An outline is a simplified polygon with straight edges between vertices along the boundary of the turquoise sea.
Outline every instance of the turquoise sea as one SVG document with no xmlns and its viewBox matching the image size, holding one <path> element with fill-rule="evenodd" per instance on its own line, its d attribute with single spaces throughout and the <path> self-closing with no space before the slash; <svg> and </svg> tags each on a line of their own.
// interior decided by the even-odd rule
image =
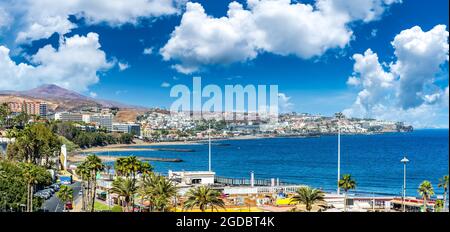
<svg viewBox="0 0 450 232">
<path fill-rule="evenodd" d="M 400 195 L 403 182 L 403 165 L 400 161 L 405 154 L 410 161 L 407 166 L 407 194 L 417 196 L 417 188 L 422 180 L 431 180 L 437 194 L 442 194 L 442 190 L 437 187 L 438 179 L 449 172 L 449 129 L 438 130 L 418 130 L 407 133 L 394 133 L 371 135 L 342 135 L 341 140 L 341 174 L 351 174 L 357 182 L 356 193 L 375 194 Z M 242 178 L 249 178 L 251 170 L 255 172 L 255 177 L 261 179 L 280 178 L 280 181 L 299 184 L 305 184 L 328 191 L 336 191 L 337 169 L 337 136 L 323 136 L 307 138 L 276 138 L 241 140 L 214 141 L 212 149 L 212 167 L 218 176 Z M 208 170 L 208 143 L 192 145 L 151 146 L 157 148 L 172 148 L 193 149 L 193 152 L 156 151 L 110 152 L 98 154 L 119 155 L 129 155 L 171 158 L 179 158 L 184 161 L 179 163 L 159 162 L 151 162 L 157 172 L 166 173 L 169 169 L 174 171 L 187 170 Z"/>
</svg>

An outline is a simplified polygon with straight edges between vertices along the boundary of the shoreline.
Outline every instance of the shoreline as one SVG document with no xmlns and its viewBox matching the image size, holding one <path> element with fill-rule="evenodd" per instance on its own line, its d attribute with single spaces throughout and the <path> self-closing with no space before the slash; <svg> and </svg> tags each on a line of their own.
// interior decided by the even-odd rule
<svg viewBox="0 0 450 232">
<path fill-rule="evenodd" d="M 179 141 L 149 142 L 145 142 L 141 141 L 131 144 L 116 144 L 108 145 L 100 147 L 93 147 L 84 149 L 80 149 L 73 152 L 77 154 L 82 154 L 91 152 L 95 153 L 108 152 L 135 151 L 154 151 L 169 150 L 177 152 L 192 152 L 191 149 L 152 148 L 150 147 L 159 146 L 166 146 L 189 145 L 202 145 L 209 140 L 206 138 L 202 139 Z M 289 135 L 281 136 L 271 135 L 267 136 L 249 135 L 230 137 L 211 138 L 212 141 L 222 141 L 245 140 L 270 139 L 285 138 L 315 138 L 323 136 L 332 136 L 335 134 L 324 134 L 322 135 Z M 394 133 L 408 133 L 406 132 L 385 132 L 383 133 L 361 134 L 341 134 L 344 135 L 363 135 L 367 136 Z M 137 148 L 138 145 L 141 148 Z"/>
<path fill-rule="evenodd" d="M 203 145 L 207 138 L 202 139 L 187 141 L 176 141 L 154 142 L 139 142 L 131 144 L 114 144 L 101 147 L 93 147 L 85 149 L 81 149 L 73 152 L 79 154 L 87 153 L 92 152 L 109 152 L 132 151 L 155 151 L 168 150 L 182 152 L 192 152 L 192 149 L 181 149 L 159 148 L 150 148 L 155 146 L 165 146 L 188 145 Z M 278 137 L 269 137 L 255 136 L 242 136 L 226 138 L 211 138 L 212 141 L 242 140 L 262 139 L 269 138 L 280 138 Z M 148 147 L 148 148 L 136 148 L 137 146 Z"/>
</svg>

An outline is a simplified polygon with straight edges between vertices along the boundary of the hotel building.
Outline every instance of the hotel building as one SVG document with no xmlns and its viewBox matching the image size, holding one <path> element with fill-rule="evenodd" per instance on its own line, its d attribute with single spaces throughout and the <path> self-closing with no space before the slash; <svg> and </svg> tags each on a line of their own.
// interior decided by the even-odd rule
<svg viewBox="0 0 450 232">
<path fill-rule="evenodd" d="M 83 115 L 79 113 L 61 112 L 59 112 L 55 114 L 55 120 L 59 120 L 63 122 L 82 122 L 83 120 Z"/>
<path fill-rule="evenodd" d="M 12 113 L 19 113 L 23 112 L 30 115 L 36 115 L 43 116 L 43 117 L 47 116 L 47 104 L 43 102 L 28 102 L 24 101 L 22 102 L 12 102 L 8 103 L 9 108 Z"/>
<path fill-rule="evenodd" d="M 90 116 L 90 123 L 93 123 L 100 127 L 104 128 L 109 132 L 113 130 L 113 122 L 112 124 L 113 119 L 113 115 L 111 114 L 95 114 Z"/>
<path fill-rule="evenodd" d="M 140 124 L 130 123 L 113 123 L 112 126 L 112 131 L 115 132 L 127 133 L 132 134 L 136 136 L 140 136 L 141 134 Z"/>
</svg>

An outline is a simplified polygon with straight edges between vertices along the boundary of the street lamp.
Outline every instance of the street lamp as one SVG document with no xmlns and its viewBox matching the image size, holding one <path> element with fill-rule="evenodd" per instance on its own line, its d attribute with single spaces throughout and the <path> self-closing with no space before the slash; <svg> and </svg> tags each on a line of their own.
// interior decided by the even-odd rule
<svg viewBox="0 0 450 232">
<path fill-rule="evenodd" d="M 405 197 L 406 199 L 406 166 L 409 161 L 405 155 L 404 157 L 400 162 L 404 164 L 404 170 L 403 187 L 403 195 L 402 202 L 403 208 L 403 212 L 406 212 Z"/>
</svg>

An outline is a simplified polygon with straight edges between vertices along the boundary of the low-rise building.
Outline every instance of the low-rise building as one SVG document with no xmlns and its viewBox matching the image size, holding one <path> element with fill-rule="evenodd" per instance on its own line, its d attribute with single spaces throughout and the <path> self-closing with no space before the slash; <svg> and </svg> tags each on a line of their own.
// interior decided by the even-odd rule
<svg viewBox="0 0 450 232">
<path fill-rule="evenodd" d="M 89 114 L 83 114 L 82 117 L 82 121 L 88 124 L 91 123 L 91 115 Z"/>
<path fill-rule="evenodd" d="M 54 118 L 55 120 L 59 120 L 63 122 L 82 122 L 83 120 L 83 116 L 81 113 L 63 112 L 57 112 L 59 113 L 55 113 Z"/>
<path fill-rule="evenodd" d="M 112 131 L 114 132 L 127 133 L 132 134 L 136 136 L 140 136 L 141 134 L 140 124 L 130 123 L 113 123 L 112 126 Z"/>
<path fill-rule="evenodd" d="M 205 171 L 182 171 L 176 172 L 169 170 L 168 177 L 170 179 L 177 183 L 181 186 L 202 185 L 213 185 L 214 183 L 215 176 L 215 172 Z"/>
</svg>

